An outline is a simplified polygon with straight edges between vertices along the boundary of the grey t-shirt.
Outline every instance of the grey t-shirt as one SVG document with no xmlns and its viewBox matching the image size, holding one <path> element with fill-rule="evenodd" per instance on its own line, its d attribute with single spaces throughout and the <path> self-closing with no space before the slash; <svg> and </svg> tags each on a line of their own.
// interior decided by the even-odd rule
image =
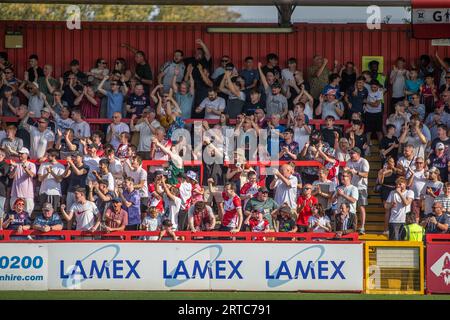
<svg viewBox="0 0 450 320">
<path fill-rule="evenodd" d="M 269 86 L 266 90 L 266 104 L 267 116 L 270 116 L 274 114 L 278 114 L 281 115 L 285 109 L 286 111 L 288 107 L 288 103 L 286 97 L 281 94 L 275 95 L 272 94 L 272 90 Z"/>
<path fill-rule="evenodd" d="M 367 160 L 363 158 L 360 158 L 357 162 L 351 161 L 352 160 L 347 161 L 347 165 L 350 169 L 354 169 L 359 172 L 364 172 L 368 173 L 370 169 L 370 168 L 369 164 Z M 368 184 L 368 178 L 364 178 L 358 175 L 353 175 L 352 180 L 352 184 L 358 188 L 358 190 L 367 190 Z"/>
</svg>

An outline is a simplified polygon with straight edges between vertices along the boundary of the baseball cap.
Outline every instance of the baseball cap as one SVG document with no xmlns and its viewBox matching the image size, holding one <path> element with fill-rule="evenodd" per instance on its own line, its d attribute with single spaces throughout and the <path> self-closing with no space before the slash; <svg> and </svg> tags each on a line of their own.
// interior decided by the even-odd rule
<svg viewBox="0 0 450 320">
<path fill-rule="evenodd" d="M 45 203 L 44 203 L 42 207 L 42 211 L 48 211 L 53 210 L 53 205 L 52 207 L 51 203 L 47 203 L 49 202 Z"/>
<path fill-rule="evenodd" d="M 72 156 L 75 157 L 79 157 L 77 156 L 83 157 L 82 153 L 78 151 L 74 151 L 73 153 L 72 151 Z"/>
<path fill-rule="evenodd" d="M 193 171 L 188 171 L 186 175 L 189 178 L 197 182 L 197 174 Z"/>
<path fill-rule="evenodd" d="M 44 112 L 51 113 L 51 112 L 50 108 L 47 107 L 43 107 L 45 108 L 42 108 L 41 113 Z"/>
<path fill-rule="evenodd" d="M 88 145 L 88 148 L 93 148 L 98 149 L 99 147 L 97 144 L 93 143 L 92 143 Z"/>
<path fill-rule="evenodd" d="M 39 88 L 39 84 L 36 82 L 32 82 L 32 85 L 36 87 L 38 90 Z"/>
<path fill-rule="evenodd" d="M 326 95 L 335 95 L 336 97 L 336 92 L 338 92 L 334 89 L 329 89 L 326 91 Z"/>
<path fill-rule="evenodd" d="M 260 187 L 258 190 L 258 192 L 267 193 L 270 191 L 265 187 Z"/>
<path fill-rule="evenodd" d="M 435 148 L 439 150 L 441 150 L 445 149 L 445 145 L 443 143 L 439 142 L 440 143 L 437 143 Z"/>
<path fill-rule="evenodd" d="M 117 197 L 114 197 L 112 200 L 112 202 L 122 202 L 121 198 Z"/>
<path fill-rule="evenodd" d="M 361 152 L 360 148 L 356 147 L 352 147 L 354 148 L 350 149 L 350 153 L 353 153 L 351 152 L 361 154 Z"/>
<path fill-rule="evenodd" d="M 280 209 L 281 212 L 291 212 L 291 208 L 288 206 L 282 206 Z"/>
<path fill-rule="evenodd" d="M 22 154 L 28 154 L 29 156 L 29 150 L 27 148 L 23 147 L 19 150 L 19 152 L 17 153 Z"/>
</svg>

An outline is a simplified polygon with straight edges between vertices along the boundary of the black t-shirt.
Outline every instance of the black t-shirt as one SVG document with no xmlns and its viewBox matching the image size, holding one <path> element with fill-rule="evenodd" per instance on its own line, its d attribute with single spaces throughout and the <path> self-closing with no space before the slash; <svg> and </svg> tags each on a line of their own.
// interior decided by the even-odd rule
<svg viewBox="0 0 450 320">
<path fill-rule="evenodd" d="M 434 152 L 436 146 L 439 142 L 444 144 L 445 147 L 448 151 L 448 149 L 450 146 L 450 138 L 446 139 L 448 140 L 443 141 L 439 138 L 436 138 L 432 141 L 431 148 Z"/>
<path fill-rule="evenodd" d="M 342 71 L 342 79 L 340 83 L 340 86 L 341 92 L 346 92 L 349 88 L 353 87 L 356 81 L 356 73 L 348 74 L 344 71 L 343 73 Z"/>
<path fill-rule="evenodd" d="M 274 66 L 276 67 L 271 68 L 267 65 L 266 65 L 261 68 L 265 76 L 268 72 L 272 72 L 275 76 L 276 78 L 281 79 L 281 68 L 278 66 Z"/>
<path fill-rule="evenodd" d="M 30 150 L 31 140 L 30 134 L 26 129 L 21 126 L 19 126 L 16 133 L 16 137 L 21 138 L 23 141 L 23 147 L 28 148 L 26 149 Z M 27 124 L 32 125 L 30 126 L 34 125 L 34 123 L 32 119 L 30 117 L 27 121 Z"/>
<path fill-rule="evenodd" d="M 0 162 L 0 196 L 5 197 L 6 197 L 6 191 L 8 184 L 8 174 L 10 170 L 10 166 L 5 161 L 1 161 L 3 162 Z"/>
<path fill-rule="evenodd" d="M 389 138 L 386 136 L 384 136 L 381 141 L 380 144 L 380 148 L 381 150 L 385 150 L 389 148 L 391 145 L 392 144 L 398 144 L 399 142 L 398 138 L 395 136 L 391 137 L 393 138 Z M 387 155 L 386 153 L 386 158 L 390 156 L 392 156 L 396 161 L 398 157 L 398 148 L 393 148 Z"/>
<path fill-rule="evenodd" d="M 200 72 L 197 67 L 200 64 L 206 69 L 211 72 L 211 59 L 207 60 L 205 57 L 200 60 L 195 59 L 196 58 L 192 57 L 185 59 L 186 71 L 190 63 L 193 67 L 192 75 L 194 80 L 195 87 L 195 91 L 194 102 L 193 108 L 196 108 L 203 100 L 203 99 L 207 97 L 207 91 L 209 90 L 209 86 L 204 82 L 201 76 Z"/>
<path fill-rule="evenodd" d="M 74 103 L 76 97 L 72 90 L 71 90 L 69 85 L 64 85 L 63 88 L 64 94 L 63 92 L 62 100 L 66 102 L 69 107 L 72 108 L 75 106 Z M 74 88 L 77 91 L 81 93 L 83 91 L 83 87 L 79 84 L 76 84 Z"/>
<path fill-rule="evenodd" d="M 30 67 L 27 71 L 28 73 L 28 77 L 30 82 L 38 81 L 37 80 L 37 78 L 35 78 L 35 74 L 33 68 Z M 43 70 L 41 67 L 37 67 L 37 72 L 38 78 L 41 77 L 45 77 Z"/>
<path fill-rule="evenodd" d="M 362 152 L 361 156 L 364 157 L 365 153 L 365 151 L 363 147 L 367 142 L 367 139 L 366 134 L 362 133 L 364 134 L 359 135 L 355 134 L 354 136 L 355 140 L 355 147 L 358 147 Z"/>
<path fill-rule="evenodd" d="M 153 80 L 153 77 L 150 65 L 147 63 L 143 64 L 141 64 L 137 65 L 135 71 L 137 75 L 141 78 L 145 80 Z M 150 86 L 147 84 L 143 84 L 145 93 L 148 95 L 150 91 Z"/>
<path fill-rule="evenodd" d="M 334 133 L 334 132 L 338 132 L 340 138 L 342 136 L 342 132 L 339 128 L 335 127 L 332 128 L 323 128 L 322 127 L 321 132 L 323 139 L 323 141 L 328 143 L 330 147 L 334 147 L 335 138 Z"/>
<path fill-rule="evenodd" d="M 82 175 L 76 175 L 74 171 L 72 170 L 71 169 L 71 173 L 68 178 L 69 181 L 68 192 L 74 192 L 76 187 L 86 187 L 86 182 L 89 171 L 89 167 L 87 165 L 83 164 L 79 168 L 77 165 L 78 170 L 80 170 L 85 169 L 86 173 Z"/>
<path fill-rule="evenodd" d="M 260 101 L 254 104 L 250 102 L 247 102 L 244 104 L 243 111 L 246 115 L 253 115 L 258 108 L 264 110 L 265 112 L 265 104 L 262 103 L 261 100 Z"/>
</svg>

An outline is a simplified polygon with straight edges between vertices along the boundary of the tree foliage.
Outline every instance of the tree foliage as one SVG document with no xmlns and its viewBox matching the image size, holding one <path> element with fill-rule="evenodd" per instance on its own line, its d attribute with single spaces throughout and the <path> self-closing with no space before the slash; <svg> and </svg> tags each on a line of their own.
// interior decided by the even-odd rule
<svg viewBox="0 0 450 320">
<path fill-rule="evenodd" d="M 79 5 L 82 21 L 126 21 L 145 22 L 149 21 L 174 22 L 193 22 L 197 21 L 206 22 L 230 22 L 235 21 L 240 17 L 239 13 L 232 11 L 229 7 L 223 6 L 162 6 L 150 5 L 146 6 L 142 5 Z M 69 6 L 60 4 L 23 4 L 11 3 L 13 4 L 2 3 L 0 11 L 0 20 L 26 20 L 49 21 L 64 21 L 69 17 L 66 11 Z"/>
</svg>

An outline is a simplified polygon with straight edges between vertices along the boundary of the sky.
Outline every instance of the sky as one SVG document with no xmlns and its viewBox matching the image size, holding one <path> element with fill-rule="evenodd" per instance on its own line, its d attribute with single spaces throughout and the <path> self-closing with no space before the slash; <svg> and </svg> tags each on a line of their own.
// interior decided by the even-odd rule
<svg viewBox="0 0 450 320">
<path fill-rule="evenodd" d="M 351 22 L 365 22 L 369 16 L 366 12 L 366 7 L 298 7 L 294 10 L 292 21 L 295 22 L 332 22 L 336 23 Z M 242 14 L 240 21 L 245 22 L 277 22 L 277 9 L 273 6 L 261 6 L 257 7 L 249 6 L 233 6 L 230 8 Z M 381 15 L 382 19 L 387 16 L 391 16 L 390 23 L 402 23 L 404 18 L 410 18 L 410 14 L 404 7 L 381 7 Z M 332 11 L 333 15 L 329 16 Z"/>
</svg>

